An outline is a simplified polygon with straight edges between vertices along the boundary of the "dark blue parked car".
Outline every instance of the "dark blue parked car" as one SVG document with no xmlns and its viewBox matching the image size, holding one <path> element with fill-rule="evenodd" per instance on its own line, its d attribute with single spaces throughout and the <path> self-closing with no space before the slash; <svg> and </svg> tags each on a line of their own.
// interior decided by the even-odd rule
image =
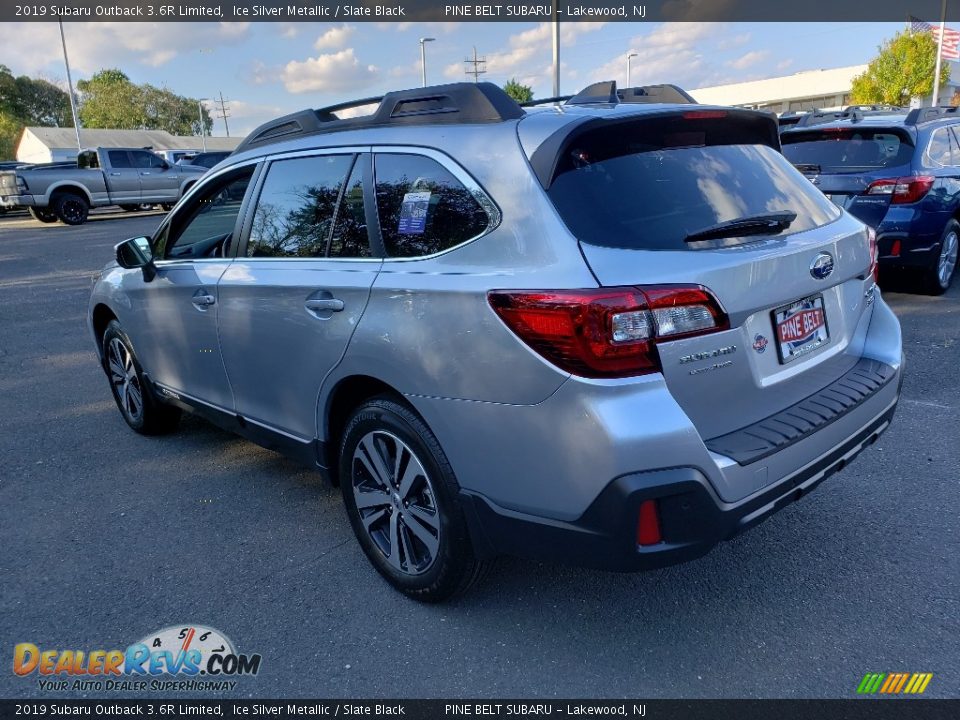
<svg viewBox="0 0 960 720">
<path fill-rule="evenodd" d="M 855 108 L 835 113 L 815 112 L 803 117 L 796 125 L 781 132 L 782 153 L 833 201 L 876 231 L 880 268 L 907 267 L 919 269 L 921 289 L 941 295 L 951 283 L 957 263 L 960 222 L 960 112 L 955 107 L 869 113 Z"/>
</svg>

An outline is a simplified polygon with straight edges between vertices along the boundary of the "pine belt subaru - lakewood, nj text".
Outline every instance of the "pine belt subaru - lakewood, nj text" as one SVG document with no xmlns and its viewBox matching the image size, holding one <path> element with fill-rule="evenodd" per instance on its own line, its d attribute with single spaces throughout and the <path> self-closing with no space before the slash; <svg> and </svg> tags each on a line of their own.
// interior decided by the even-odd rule
<svg viewBox="0 0 960 720">
<path fill-rule="evenodd" d="M 695 558 L 804 494 L 847 463 L 889 426 L 898 400 L 902 366 L 900 326 L 875 285 L 876 250 L 872 231 L 828 200 L 780 154 L 776 119 L 760 112 L 698 105 L 673 85 L 620 89 L 602 82 L 552 104 L 522 108 L 494 85 L 465 83 L 388 93 L 367 117 L 337 118 L 351 103 L 286 116 L 256 129 L 231 156 L 199 181 L 151 235 L 122 242 L 92 291 L 88 324 L 125 422 L 140 433 L 170 432 L 187 409 L 255 441 L 306 461 L 340 485 L 352 528 L 371 563 L 396 589 L 435 602 L 467 587 L 497 554 L 510 554 L 616 570 L 639 570 Z"/>
</svg>

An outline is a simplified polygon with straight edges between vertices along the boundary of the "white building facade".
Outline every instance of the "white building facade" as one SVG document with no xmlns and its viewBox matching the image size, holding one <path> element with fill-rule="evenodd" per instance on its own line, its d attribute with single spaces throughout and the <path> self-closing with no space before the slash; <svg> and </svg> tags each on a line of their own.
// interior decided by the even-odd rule
<svg viewBox="0 0 960 720">
<path fill-rule="evenodd" d="M 164 131 L 93 129 L 81 129 L 80 136 L 84 148 L 110 147 L 145 148 L 156 150 L 187 150 L 199 152 L 203 149 L 233 151 L 244 138 L 236 137 L 220 137 L 176 136 Z M 78 153 L 76 133 L 73 128 L 27 127 L 23 131 L 16 153 L 16 160 L 21 162 L 40 163 L 70 161 L 76 160 Z"/>
</svg>

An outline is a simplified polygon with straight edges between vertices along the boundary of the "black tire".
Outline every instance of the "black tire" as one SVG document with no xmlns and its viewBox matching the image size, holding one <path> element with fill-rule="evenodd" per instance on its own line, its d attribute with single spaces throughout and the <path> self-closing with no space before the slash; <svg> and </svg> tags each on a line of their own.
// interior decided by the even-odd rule
<svg viewBox="0 0 960 720">
<path fill-rule="evenodd" d="M 90 206 L 85 198 L 75 193 L 64 193 L 54 197 L 53 202 L 53 208 L 57 218 L 66 225 L 80 225 L 86 222 L 89 212 Z"/>
<path fill-rule="evenodd" d="M 173 203 L 164 203 L 160 204 L 161 209 L 167 212 L 168 212 L 174 208 L 175 204 Z"/>
<path fill-rule="evenodd" d="M 28 209 L 31 216 L 40 222 L 48 224 L 57 222 L 57 217 L 55 212 L 51 208 L 33 207 L 31 205 Z"/>
<path fill-rule="evenodd" d="M 426 602 L 440 602 L 466 590 L 480 578 L 491 563 L 476 559 L 459 499 L 459 488 L 452 469 L 435 436 L 415 413 L 389 396 L 379 396 L 364 403 L 353 412 L 344 430 L 339 459 L 339 477 L 347 514 L 360 545 L 375 568 L 393 587 L 415 599 Z M 371 470 L 376 464 L 370 454 L 369 449 L 376 453 L 388 475 L 392 491 Z M 363 511 L 358 509 L 357 494 L 371 497 Z M 400 498 L 407 469 L 413 479 L 407 486 L 405 496 Z M 419 539 L 425 534 L 436 544 L 433 551 Z M 429 516 L 429 523 L 415 519 Z M 357 452 L 368 461 L 354 458 Z M 435 535 L 430 529 L 435 522 Z"/>
<path fill-rule="evenodd" d="M 103 368 L 110 383 L 111 391 L 123 418 L 132 429 L 138 433 L 146 435 L 157 435 L 170 433 L 177 428 L 181 415 L 180 409 L 163 403 L 156 399 L 144 380 L 142 369 L 138 361 L 131 342 L 117 320 L 112 320 L 108 325 L 102 340 Z M 136 391 L 140 400 L 140 410 L 136 412 L 136 403 L 131 400 Z M 116 343 L 126 351 L 126 355 L 119 351 Z"/>
<path fill-rule="evenodd" d="M 940 250 L 932 260 L 931 264 L 923 274 L 921 289 L 932 295 L 941 295 L 948 290 L 956 274 L 956 269 L 960 244 L 960 224 L 955 220 L 950 220 L 945 226 L 940 243 Z"/>
<path fill-rule="evenodd" d="M 145 208 L 138 204 L 121 204 L 119 207 L 126 212 L 135 212 L 140 211 Z"/>
</svg>

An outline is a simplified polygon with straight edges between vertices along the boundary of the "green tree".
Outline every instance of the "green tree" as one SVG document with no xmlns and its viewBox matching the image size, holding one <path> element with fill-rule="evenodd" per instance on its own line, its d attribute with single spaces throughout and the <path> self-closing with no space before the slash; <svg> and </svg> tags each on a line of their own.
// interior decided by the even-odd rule
<svg viewBox="0 0 960 720">
<path fill-rule="evenodd" d="M 533 92 L 531 87 L 521 84 L 514 78 L 504 85 L 503 89 L 509 96 L 519 103 L 529 102 L 533 100 Z"/>
<path fill-rule="evenodd" d="M 77 85 L 82 94 L 79 114 L 84 127 L 97 128 L 164 130 L 177 135 L 200 134 L 201 111 L 198 105 L 198 100 L 178 95 L 167 89 L 133 83 L 127 75 L 116 69 L 106 69 L 97 73 L 88 80 L 81 80 Z M 213 120 L 205 107 L 202 111 L 204 133 L 208 134 L 212 131 Z"/>
<path fill-rule="evenodd" d="M 72 127 L 73 123 L 68 94 L 52 83 L 43 79 L 36 79 L 25 76 L 15 77 L 7 66 L 0 65 L 0 158 L 12 158 L 24 126 L 43 126 Z"/>
<path fill-rule="evenodd" d="M 878 54 L 869 64 L 865 72 L 855 77 L 852 84 L 851 101 L 856 104 L 869 104 L 878 103 L 905 105 L 914 97 L 923 97 L 932 94 L 936 59 L 937 44 L 931 33 L 903 31 L 883 43 Z M 941 88 L 950 77 L 950 70 L 947 63 L 942 63 L 940 77 Z"/>
</svg>

